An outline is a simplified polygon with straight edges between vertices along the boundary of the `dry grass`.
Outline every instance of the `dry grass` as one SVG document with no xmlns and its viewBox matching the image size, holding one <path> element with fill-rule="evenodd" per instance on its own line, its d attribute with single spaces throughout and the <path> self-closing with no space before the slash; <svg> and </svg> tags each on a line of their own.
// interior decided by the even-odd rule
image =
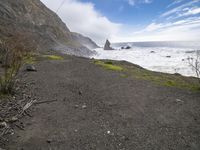
<svg viewBox="0 0 200 150">
<path fill-rule="evenodd" d="M 15 35 L 7 39 L 1 40 L 0 43 L 0 61 L 2 69 L 0 76 L 0 93 L 3 94 L 10 94 L 13 92 L 14 84 L 15 86 L 16 77 L 20 68 L 23 64 L 24 57 L 28 55 L 28 53 L 35 49 L 35 44 L 30 41 L 28 41 L 28 35 L 24 34 L 15 34 Z"/>
</svg>

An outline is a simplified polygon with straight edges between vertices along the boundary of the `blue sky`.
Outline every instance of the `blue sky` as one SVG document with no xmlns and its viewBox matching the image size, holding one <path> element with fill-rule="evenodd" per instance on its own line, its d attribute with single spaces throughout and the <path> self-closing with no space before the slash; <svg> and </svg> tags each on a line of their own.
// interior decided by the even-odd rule
<svg viewBox="0 0 200 150">
<path fill-rule="evenodd" d="M 111 42 L 140 41 L 166 41 L 174 40 L 172 41 L 181 40 L 199 40 L 200 34 L 200 0 L 57 0 L 56 2 L 51 0 L 40 0 L 48 7 L 57 13 L 71 30 L 77 32 L 81 33 L 95 40 L 97 43 L 102 44 L 107 38 L 111 40 Z M 61 8 L 61 4 L 63 4 Z"/>
</svg>

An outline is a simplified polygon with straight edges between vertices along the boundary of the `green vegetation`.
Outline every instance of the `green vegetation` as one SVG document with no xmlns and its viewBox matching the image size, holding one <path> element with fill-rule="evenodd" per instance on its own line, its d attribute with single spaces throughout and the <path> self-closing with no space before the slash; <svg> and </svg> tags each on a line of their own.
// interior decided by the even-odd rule
<svg viewBox="0 0 200 150">
<path fill-rule="evenodd" d="M 2 39 L 0 41 L 0 95 L 5 95 L 13 93 L 13 90 L 15 86 L 16 78 L 18 72 L 23 64 L 31 64 L 35 62 L 34 57 L 31 56 L 33 55 L 30 55 L 31 52 L 36 50 L 37 49 L 36 46 L 37 44 L 29 38 L 29 34 L 23 33 L 15 33 L 11 36 L 8 37 L 10 38 Z"/>
<path fill-rule="evenodd" d="M 99 61 L 95 61 L 95 64 L 98 65 L 99 65 L 108 70 L 118 71 L 122 71 L 124 69 L 122 67 L 117 65 L 113 65 L 111 61 L 107 62 Z"/>
<path fill-rule="evenodd" d="M 25 56 L 24 55 L 23 62 L 25 64 L 35 64 L 36 62 L 36 55 L 34 54 L 30 54 L 32 53 L 29 54 Z"/>
<path fill-rule="evenodd" d="M 124 78 L 131 77 L 141 80 L 146 80 L 152 82 L 156 84 L 170 87 L 174 87 L 182 89 L 186 89 L 193 90 L 195 91 L 200 90 L 200 87 L 197 81 L 199 80 L 197 78 L 193 78 L 185 77 L 180 75 L 174 74 L 175 75 L 170 74 L 155 72 L 147 70 L 136 65 L 124 62 L 101 60 L 96 60 L 94 63 L 97 65 L 99 65 L 106 69 L 111 70 L 117 71 L 121 71 L 123 73 L 119 75 Z"/>
<path fill-rule="evenodd" d="M 60 56 L 56 55 L 43 55 L 41 56 L 50 60 L 64 60 L 64 58 Z"/>
<path fill-rule="evenodd" d="M 1 66 L 0 83 L 0 93 L 3 94 L 9 94 L 13 92 L 13 89 L 15 84 L 16 76 L 19 70 L 23 63 L 23 57 L 25 54 L 22 48 L 20 47 L 10 47 L 8 46 L 10 45 L 5 42 L 0 41 L 0 46 L 1 62 Z"/>
</svg>

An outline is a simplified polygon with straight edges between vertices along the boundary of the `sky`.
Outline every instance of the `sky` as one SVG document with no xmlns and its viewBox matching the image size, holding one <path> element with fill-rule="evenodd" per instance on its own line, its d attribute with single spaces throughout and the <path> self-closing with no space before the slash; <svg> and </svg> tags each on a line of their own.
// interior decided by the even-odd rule
<svg viewBox="0 0 200 150">
<path fill-rule="evenodd" d="M 108 39 L 112 42 L 123 42 L 146 41 L 200 41 L 200 0 L 41 0 L 44 4 L 59 15 L 63 21 L 71 31 L 80 33 L 91 38 L 96 42 L 101 45 Z"/>
</svg>

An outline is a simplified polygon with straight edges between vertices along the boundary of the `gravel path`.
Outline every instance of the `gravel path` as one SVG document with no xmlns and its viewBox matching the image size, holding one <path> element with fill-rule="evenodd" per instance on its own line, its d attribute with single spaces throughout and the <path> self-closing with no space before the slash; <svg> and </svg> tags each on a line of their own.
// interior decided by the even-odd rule
<svg viewBox="0 0 200 150">
<path fill-rule="evenodd" d="M 48 103 L 43 103 L 35 105 L 31 115 L 34 117 L 24 117 L 21 121 L 25 126 L 24 130 L 15 129 L 15 134 L 11 136 L 5 149 L 17 150 L 15 149 L 32 150 L 200 150 L 200 94 L 194 93 L 187 91 L 155 85 L 147 81 L 143 81 L 132 78 L 125 78 L 121 77 L 119 72 L 109 71 L 97 66 L 90 60 L 82 58 L 70 57 L 66 60 L 62 61 L 43 61 L 36 65 L 38 72 L 28 72 L 24 73 L 23 81 L 31 84 L 30 92 L 37 98 L 37 101 L 53 101 Z"/>
</svg>

